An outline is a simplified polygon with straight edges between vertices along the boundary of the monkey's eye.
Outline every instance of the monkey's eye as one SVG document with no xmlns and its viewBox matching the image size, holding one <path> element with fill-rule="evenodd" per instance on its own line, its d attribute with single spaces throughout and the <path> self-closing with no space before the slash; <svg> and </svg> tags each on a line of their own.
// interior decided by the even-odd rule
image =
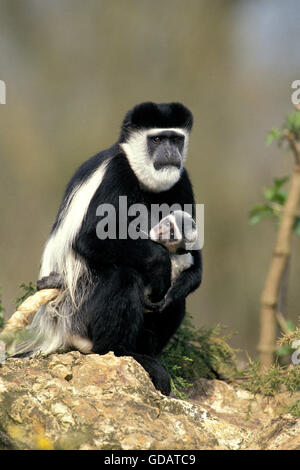
<svg viewBox="0 0 300 470">
<path fill-rule="evenodd" d="M 174 231 L 175 230 L 171 230 L 170 233 L 170 238 L 173 239 L 174 239 L 174 234 L 175 236 Z"/>
<path fill-rule="evenodd" d="M 153 136 L 155 137 L 152 137 L 153 142 L 158 143 L 162 142 L 161 141 L 161 137 L 157 136 Z"/>
</svg>

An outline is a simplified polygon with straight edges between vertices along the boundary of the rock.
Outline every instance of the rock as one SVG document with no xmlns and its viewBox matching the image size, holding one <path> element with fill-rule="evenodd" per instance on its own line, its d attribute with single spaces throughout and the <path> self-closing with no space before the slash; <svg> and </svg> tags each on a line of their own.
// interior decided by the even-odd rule
<svg viewBox="0 0 300 470">
<path fill-rule="evenodd" d="M 113 353 L 102 356 L 94 355 L 82 355 L 78 351 L 64 354 L 56 354 L 46 357 L 20 359 L 12 358 L 3 363 L 0 370 L 0 449 L 106 449 L 113 450 L 152 449 L 300 449 L 300 420 L 288 415 L 280 416 L 273 400 L 260 397 L 254 398 L 251 394 L 220 381 L 201 380 L 190 402 L 164 396 L 156 390 L 144 369 L 130 357 L 115 357 Z"/>
</svg>

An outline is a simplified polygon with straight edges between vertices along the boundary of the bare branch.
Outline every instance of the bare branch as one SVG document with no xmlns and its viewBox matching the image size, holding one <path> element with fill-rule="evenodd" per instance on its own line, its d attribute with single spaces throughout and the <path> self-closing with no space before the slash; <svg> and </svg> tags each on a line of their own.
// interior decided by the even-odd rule
<svg viewBox="0 0 300 470">
<path fill-rule="evenodd" d="M 291 149 L 294 155 L 296 165 L 300 165 L 300 149 L 299 145 L 294 136 L 293 133 L 287 130 L 284 131 L 284 136 L 289 143 Z"/>
</svg>

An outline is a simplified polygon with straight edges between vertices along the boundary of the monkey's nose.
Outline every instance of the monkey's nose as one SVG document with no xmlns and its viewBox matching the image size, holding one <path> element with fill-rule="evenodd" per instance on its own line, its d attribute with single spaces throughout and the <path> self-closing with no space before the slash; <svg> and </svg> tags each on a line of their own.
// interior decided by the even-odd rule
<svg viewBox="0 0 300 470">
<path fill-rule="evenodd" d="M 180 156 L 171 152 L 165 152 L 162 156 L 154 161 L 154 168 L 157 170 L 170 166 L 173 166 L 179 169 L 180 169 L 181 165 L 181 161 Z"/>
</svg>

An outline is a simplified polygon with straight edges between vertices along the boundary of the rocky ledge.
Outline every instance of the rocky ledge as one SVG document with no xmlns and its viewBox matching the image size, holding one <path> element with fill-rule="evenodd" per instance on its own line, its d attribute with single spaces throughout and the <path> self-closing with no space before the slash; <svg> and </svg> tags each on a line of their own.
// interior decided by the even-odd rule
<svg viewBox="0 0 300 470">
<path fill-rule="evenodd" d="M 290 415 L 280 415 L 279 410 L 287 397 L 283 395 L 275 398 L 255 397 L 248 392 L 219 381 L 201 380 L 189 401 L 166 397 L 156 391 L 146 372 L 130 357 L 115 357 L 112 352 L 104 356 L 92 355 L 82 355 L 78 351 L 64 354 L 55 354 L 44 358 L 22 359 L 8 359 L 0 367 L 0 449 L 9 449 L 152 449 L 300 449 L 300 420 Z"/>
</svg>

